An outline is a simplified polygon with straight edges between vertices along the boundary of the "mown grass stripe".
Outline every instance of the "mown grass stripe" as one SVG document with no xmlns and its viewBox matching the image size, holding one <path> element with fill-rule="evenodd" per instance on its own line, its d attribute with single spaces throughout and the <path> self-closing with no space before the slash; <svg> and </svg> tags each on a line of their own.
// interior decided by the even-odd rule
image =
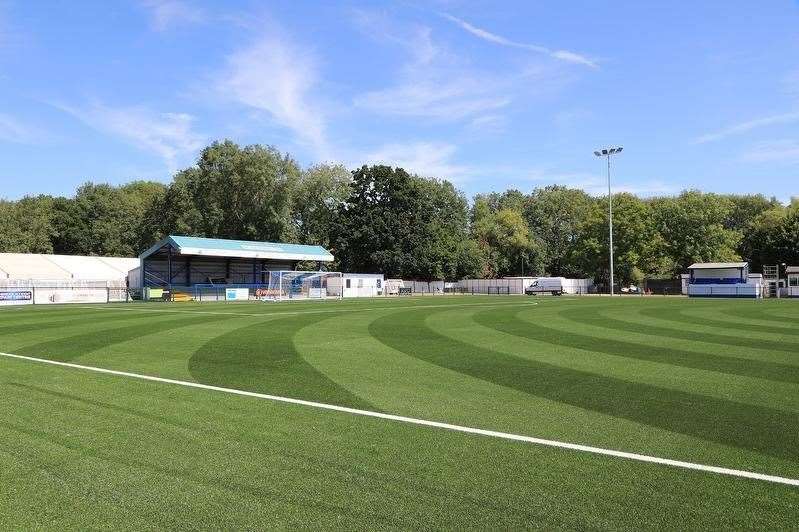
<svg viewBox="0 0 799 532">
<path fill-rule="evenodd" d="M 799 413 L 799 401 L 797 385 L 714 372 L 698 371 L 694 368 L 666 365 L 656 362 L 640 361 L 600 352 L 593 352 L 545 343 L 492 329 L 475 322 L 473 313 L 464 313 L 466 317 L 454 312 L 433 315 L 427 320 L 433 329 L 451 338 L 477 346 L 556 366 L 610 376 L 628 381 L 727 400 L 733 399 L 743 403 Z M 531 327 L 540 320 L 547 320 L 543 312 L 540 316 L 529 313 Z M 662 451 L 651 451 L 660 455 Z M 570 436 L 564 439 L 575 439 Z"/>
<path fill-rule="evenodd" d="M 300 394 L 304 397 L 326 402 L 333 402 L 359 408 L 375 408 L 372 404 L 333 381 L 306 361 L 298 352 L 294 344 L 294 336 L 303 328 L 312 326 L 323 318 L 316 315 L 282 317 L 234 329 L 211 339 L 193 353 L 188 362 L 188 369 L 194 380 L 202 383 L 279 395 L 290 393 Z"/>
<path fill-rule="evenodd" d="M 799 486 L 799 479 L 790 478 L 749 471 L 702 464 L 598 447 L 471 427 L 359 409 L 323 403 L 221 387 L 186 381 L 182 381 L 108 369 L 0 352 L 0 356 L 39 363 L 48 364 L 124 377 L 206 390 L 303 406 L 429 427 L 437 428 L 459 432 L 582 452 L 681 468 L 793 486 Z"/>
<path fill-rule="evenodd" d="M 728 320 L 722 320 L 710 318 L 706 316 L 697 314 L 689 314 L 683 310 L 663 309 L 654 308 L 652 309 L 641 309 L 640 315 L 680 324 L 697 325 L 731 331 L 744 331 L 776 336 L 784 335 L 789 336 L 799 336 L 799 328 L 791 327 L 784 327 L 761 325 L 732 319 Z"/>
<path fill-rule="evenodd" d="M 480 347 L 456 340 L 432 330 L 426 323 L 427 312 L 405 312 L 381 317 L 370 324 L 370 333 L 384 344 L 406 354 L 454 371 L 546 399 L 721 444 L 766 454 L 795 462 L 799 456 L 799 421 L 792 412 L 628 381 L 598 373 L 572 369 Z M 480 312 L 475 315 L 475 321 L 481 325 L 514 335 L 527 337 L 538 328 L 531 323 L 512 319 L 506 314 Z M 595 338 L 597 344 L 603 339 Z"/>
<path fill-rule="evenodd" d="M 173 317 L 159 320 L 154 318 L 132 324 L 95 331 L 83 332 L 68 336 L 60 336 L 54 339 L 27 345 L 20 348 L 21 352 L 27 354 L 54 357 L 60 360 L 70 360 L 105 347 L 155 333 L 175 334 L 169 331 L 198 324 L 211 323 L 231 318 L 209 316 L 188 317 Z"/>
<path fill-rule="evenodd" d="M 659 363 L 688 368 L 706 370 L 731 375 L 757 378 L 794 384 L 799 383 L 799 366 L 771 362 L 749 358 L 745 358 L 652 345 L 630 340 L 615 339 L 575 332 L 575 327 L 571 326 L 568 330 L 544 324 L 542 320 L 533 323 L 517 316 L 510 317 L 503 323 L 497 322 L 492 328 L 516 336 L 548 343 L 557 346 L 564 346 L 589 352 L 596 352 L 633 359 Z M 561 313 L 564 318 L 569 319 L 571 324 L 592 326 L 601 329 L 611 320 L 598 315 L 595 311 L 587 314 Z M 643 327 L 635 333 L 645 334 Z M 612 329 L 614 325 L 607 325 Z"/>
<path fill-rule="evenodd" d="M 85 313 L 81 312 L 76 314 L 71 312 L 69 315 L 59 315 L 58 319 L 19 323 L 0 326 L 0 335 L 14 335 L 36 330 L 43 331 L 74 326 L 86 325 L 88 320 Z M 90 320 L 92 325 L 101 323 L 112 322 L 118 320 L 147 319 L 150 316 L 132 316 L 127 313 L 121 312 L 114 314 L 104 314 Z"/>
<path fill-rule="evenodd" d="M 664 324 L 657 324 L 651 321 L 645 323 L 612 317 L 606 312 L 587 312 L 583 309 L 565 309 L 559 314 L 570 320 L 619 331 L 673 339 L 680 339 L 692 342 L 758 349 L 789 352 L 790 353 L 799 352 L 799 344 L 790 342 L 780 342 L 737 335 L 732 331 L 729 335 L 716 334 L 705 331 L 700 332 L 677 326 L 668 326 Z M 659 317 L 644 313 L 648 309 L 640 309 L 639 316 L 660 319 Z M 705 325 L 697 320 L 693 320 L 689 325 Z"/>
<path fill-rule="evenodd" d="M 772 325 L 779 324 L 783 324 L 787 326 L 795 327 L 799 326 L 799 317 L 791 315 L 777 314 L 768 311 L 780 310 L 771 306 L 764 308 L 758 305 L 757 307 L 744 307 L 734 306 L 726 308 L 720 308 L 719 312 L 733 316 L 765 323 Z M 798 303 L 796 308 L 799 308 L 799 302 L 793 302 L 786 301 L 785 303 L 790 308 L 791 304 Z"/>
<path fill-rule="evenodd" d="M 791 340 L 774 340 L 773 335 L 799 336 L 799 329 L 789 329 L 740 323 L 726 322 L 698 316 L 691 316 L 668 309 L 653 308 L 649 309 L 640 309 L 638 313 L 642 318 L 649 318 L 662 322 L 658 325 L 650 321 L 645 326 L 650 327 L 655 331 L 662 329 L 672 331 L 677 331 L 677 335 L 671 333 L 673 337 L 693 341 L 737 347 L 744 347 L 774 351 L 785 351 L 791 353 L 799 352 L 799 344 Z M 745 334 L 751 332 L 759 333 L 763 335 L 772 335 L 771 338 L 761 336 L 757 337 Z M 614 324 L 618 321 L 625 323 L 634 323 L 624 320 L 617 320 L 608 317 Z M 686 325 L 693 328 L 712 329 L 700 331 L 685 328 Z M 638 325 L 645 325 L 639 322 L 634 322 Z"/>
</svg>

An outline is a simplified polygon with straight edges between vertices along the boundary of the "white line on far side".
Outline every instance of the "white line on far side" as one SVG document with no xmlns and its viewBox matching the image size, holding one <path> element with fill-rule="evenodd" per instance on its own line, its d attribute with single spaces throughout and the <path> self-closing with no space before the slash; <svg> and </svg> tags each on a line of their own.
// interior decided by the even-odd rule
<svg viewBox="0 0 799 532">
<path fill-rule="evenodd" d="M 293 315 L 372 311 L 401 309 L 412 310 L 420 310 L 434 308 L 494 307 L 513 307 L 536 306 L 538 302 L 515 303 L 476 303 L 454 304 L 418 305 L 412 306 L 408 305 L 398 306 L 349 308 L 306 310 L 275 312 L 251 313 L 194 310 L 178 309 L 142 308 L 129 307 L 76 305 L 72 308 L 96 310 L 144 312 L 177 313 L 255 317 L 274 316 L 288 316 Z"/>
<path fill-rule="evenodd" d="M 368 417 L 383 419 L 416 425 L 432 427 L 464 433 L 473 434 L 583 452 L 675 467 L 794 486 L 799 486 L 799 479 L 794 479 L 748 471 L 708 465 L 584 445 L 515 434 L 458 425 L 359 409 L 304 400 L 227 388 L 193 382 L 177 380 L 51 360 L 0 352 L 0 356 L 46 364 L 150 381 L 219 392 L 236 395 L 292 404 Z"/>
</svg>

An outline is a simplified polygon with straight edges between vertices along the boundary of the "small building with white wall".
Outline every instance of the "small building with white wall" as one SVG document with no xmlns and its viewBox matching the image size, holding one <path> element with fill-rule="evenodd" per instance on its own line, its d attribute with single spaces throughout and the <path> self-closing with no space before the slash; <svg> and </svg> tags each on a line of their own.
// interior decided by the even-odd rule
<svg viewBox="0 0 799 532">
<path fill-rule="evenodd" d="M 799 297 L 799 266 L 787 266 L 786 269 L 787 282 L 787 286 L 785 292 L 787 297 Z"/>
<path fill-rule="evenodd" d="M 374 297 L 384 295 L 385 281 L 383 274 L 342 273 L 340 277 L 330 278 L 327 282 L 327 286 L 328 292 L 332 295 L 340 296 L 344 298 L 361 297 Z"/>
<path fill-rule="evenodd" d="M 762 276 L 750 276 L 748 262 L 733 262 L 719 263 L 695 263 L 688 267 L 687 292 L 688 297 L 731 297 L 754 298 L 762 297 Z"/>
</svg>

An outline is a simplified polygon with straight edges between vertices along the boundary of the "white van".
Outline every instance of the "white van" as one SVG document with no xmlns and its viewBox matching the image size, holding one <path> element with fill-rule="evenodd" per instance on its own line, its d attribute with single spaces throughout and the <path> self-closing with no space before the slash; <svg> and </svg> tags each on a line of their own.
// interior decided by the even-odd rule
<svg viewBox="0 0 799 532">
<path fill-rule="evenodd" d="M 561 296 L 564 291 L 563 284 L 564 277 L 538 277 L 525 290 L 526 295 L 548 294 Z"/>
</svg>

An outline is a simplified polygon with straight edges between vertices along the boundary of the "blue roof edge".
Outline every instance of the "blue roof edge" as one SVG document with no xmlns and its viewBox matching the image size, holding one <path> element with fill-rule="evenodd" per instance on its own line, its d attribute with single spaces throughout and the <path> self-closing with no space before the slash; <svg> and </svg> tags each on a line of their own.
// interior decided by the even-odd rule
<svg viewBox="0 0 799 532">
<path fill-rule="evenodd" d="M 273 247 L 277 253 L 291 253 L 329 256 L 331 261 L 333 257 L 330 251 L 319 245 L 313 245 L 286 243 L 213 238 L 175 235 L 168 235 L 139 255 L 140 259 L 146 258 L 168 244 L 178 248 L 194 247 L 220 250 L 243 251 L 259 251 L 247 248 L 247 246 Z"/>
<path fill-rule="evenodd" d="M 138 256 L 139 259 L 143 259 L 147 257 L 158 250 L 171 241 L 172 237 L 171 236 L 167 236 L 158 241 L 149 248 L 143 252 Z M 174 241 L 171 242 L 174 244 Z"/>
</svg>

